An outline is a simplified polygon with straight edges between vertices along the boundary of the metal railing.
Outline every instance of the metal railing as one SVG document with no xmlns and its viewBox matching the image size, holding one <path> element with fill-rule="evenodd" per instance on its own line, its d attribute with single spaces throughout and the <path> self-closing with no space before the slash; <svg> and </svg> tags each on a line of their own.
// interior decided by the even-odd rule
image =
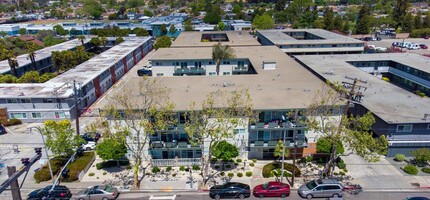
<svg viewBox="0 0 430 200">
<path fill-rule="evenodd" d="M 153 159 L 151 160 L 151 164 L 154 168 L 154 166 L 160 167 L 169 166 L 184 166 L 197 165 L 201 165 L 201 158 L 179 158 L 175 159 Z"/>
</svg>

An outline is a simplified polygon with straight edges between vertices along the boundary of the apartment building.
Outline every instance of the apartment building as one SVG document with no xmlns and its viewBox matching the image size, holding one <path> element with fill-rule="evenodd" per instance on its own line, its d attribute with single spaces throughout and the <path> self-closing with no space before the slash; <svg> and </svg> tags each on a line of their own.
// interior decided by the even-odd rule
<svg viewBox="0 0 430 200">
<path fill-rule="evenodd" d="M 256 32 L 257 40 L 263 45 L 275 45 L 288 55 L 306 55 L 319 54 L 317 55 L 326 54 L 353 54 L 362 53 L 364 50 L 364 42 L 359 40 L 348 37 L 324 30 L 320 29 L 287 29 L 285 30 L 260 30 Z"/>
<path fill-rule="evenodd" d="M 376 119 L 376 123 L 372 127 L 372 131 L 377 135 L 383 135 L 387 136 L 389 143 L 388 156 L 395 156 L 398 152 L 410 156 L 410 151 L 419 148 L 430 148 L 430 102 L 429 98 L 420 96 L 428 96 L 430 87 L 430 59 L 416 54 L 400 53 L 393 53 L 389 54 L 367 54 L 345 55 L 322 55 L 296 56 L 297 60 L 322 80 L 324 81 L 328 80 L 332 82 L 352 82 L 352 78 L 357 78 L 366 89 L 360 91 L 364 96 L 359 103 L 355 104 L 350 110 L 351 113 L 360 115 L 368 111 L 372 112 Z"/>
<path fill-rule="evenodd" d="M 44 83 L 8 84 L 0 84 L 0 107 L 7 108 L 8 117 L 20 119 L 25 122 L 42 122 L 46 120 L 69 119 L 76 119 L 74 95 L 78 94 L 78 108 L 81 112 L 87 108 L 106 92 L 117 81 L 153 48 L 152 37 L 125 37 L 123 42 L 111 48 L 83 63 Z M 46 60 L 50 60 L 50 55 L 46 49 L 36 52 L 36 58 Z M 81 45 L 79 41 L 75 40 L 64 44 L 68 47 L 62 47 L 60 43 L 56 48 L 72 49 L 74 45 Z M 51 62 L 42 62 L 38 65 L 42 71 L 46 66 L 50 66 Z M 26 67 L 23 60 L 21 69 Z M 3 66 L 3 72 L 7 71 Z M 23 54 L 22 58 L 27 57 Z M 76 87 L 76 92 L 73 88 Z"/>
</svg>

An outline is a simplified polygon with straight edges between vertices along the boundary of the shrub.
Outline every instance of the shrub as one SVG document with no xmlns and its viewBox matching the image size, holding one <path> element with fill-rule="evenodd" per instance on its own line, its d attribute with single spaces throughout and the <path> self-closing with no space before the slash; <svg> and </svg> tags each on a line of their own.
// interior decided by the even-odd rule
<svg viewBox="0 0 430 200">
<path fill-rule="evenodd" d="M 154 173 L 154 174 L 159 172 L 162 170 L 158 167 L 153 167 L 152 169 L 152 173 Z"/>
<path fill-rule="evenodd" d="M 382 80 L 389 82 L 391 80 L 387 77 L 382 77 Z"/>
<path fill-rule="evenodd" d="M 272 163 L 267 164 L 263 167 L 262 174 L 264 178 L 267 178 L 271 177 L 271 172 L 276 169 L 281 169 L 281 163 L 274 162 Z M 301 176 L 301 172 L 299 168 L 296 166 L 291 165 L 293 164 L 288 163 L 284 163 L 284 169 L 289 172 L 292 173 L 293 166 L 295 169 L 295 175 L 296 177 L 300 177 Z"/>
<path fill-rule="evenodd" d="M 255 163 L 257 162 L 257 159 L 252 159 L 252 162 Z"/>
<path fill-rule="evenodd" d="M 243 177 L 243 173 L 239 172 L 237 174 L 238 177 Z"/>
<path fill-rule="evenodd" d="M 22 124 L 22 121 L 19 119 L 13 118 L 6 121 L 3 121 L 3 125 L 6 126 L 10 126 Z"/>
<path fill-rule="evenodd" d="M 176 177 L 177 174 L 175 173 L 171 175 L 174 177 Z"/>
<path fill-rule="evenodd" d="M 99 163 L 96 164 L 96 169 L 100 170 L 101 169 L 107 168 L 114 167 L 118 165 L 118 161 L 112 160 L 108 161 L 106 161 Z M 127 158 L 123 158 L 119 161 L 119 165 L 122 166 L 126 166 L 130 165 L 130 163 L 128 159 Z"/>
<path fill-rule="evenodd" d="M 133 166 L 129 165 L 125 168 L 128 169 L 132 169 L 132 167 Z"/>
<path fill-rule="evenodd" d="M 308 162 L 312 162 L 313 158 L 312 156 L 307 156 L 306 158 L 305 156 L 305 161 Z"/>
<path fill-rule="evenodd" d="M 411 31 L 410 36 L 412 38 L 417 38 L 424 37 L 430 35 L 430 28 L 424 28 L 422 29 L 415 29 Z"/>
<path fill-rule="evenodd" d="M 223 171 L 224 172 L 220 172 L 221 177 L 222 176 L 225 176 L 225 172 Z"/>
<path fill-rule="evenodd" d="M 337 163 L 337 167 L 340 169 L 345 169 L 346 168 L 346 164 L 342 162 L 338 162 L 340 163 Z"/>
<path fill-rule="evenodd" d="M 103 172 L 103 175 L 106 175 L 107 173 L 108 172 Z"/>
<path fill-rule="evenodd" d="M 405 160 L 406 159 L 404 154 L 396 154 L 395 156 L 395 160 L 401 162 Z"/>
<path fill-rule="evenodd" d="M 227 168 L 231 168 L 231 166 L 232 165 L 228 164 L 224 166 Z"/>
<path fill-rule="evenodd" d="M 88 176 L 90 176 L 90 177 L 95 175 L 95 173 L 89 173 Z"/>
<path fill-rule="evenodd" d="M 254 167 L 256 165 L 253 163 L 248 164 L 252 167 Z"/>
<path fill-rule="evenodd" d="M 179 170 L 181 171 L 185 171 L 185 166 L 180 166 Z"/>
<path fill-rule="evenodd" d="M 422 167 L 422 172 L 427 173 L 429 173 L 430 175 L 430 168 L 428 168 L 424 167 L 423 169 Z"/>
<path fill-rule="evenodd" d="M 418 174 L 418 170 L 415 166 L 411 165 L 408 165 L 404 167 L 403 170 L 404 172 L 411 175 L 415 175 Z"/>
<path fill-rule="evenodd" d="M 345 172 L 346 174 L 348 171 L 346 168 L 342 170 Z"/>
<path fill-rule="evenodd" d="M 168 172 L 172 171 L 172 167 L 171 166 L 167 166 L 166 168 L 166 172 Z"/>
<path fill-rule="evenodd" d="M 76 158 L 74 162 L 70 163 L 68 167 L 69 171 L 68 173 L 68 177 L 63 179 L 63 182 L 73 182 L 79 179 L 79 173 L 88 165 L 93 163 L 90 163 L 93 159 L 95 155 L 95 153 L 93 152 L 85 152 L 83 155 L 83 156 Z"/>
<path fill-rule="evenodd" d="M 229 174 L 228 172 L 228 176 L 231 178 L 234 177 L 234 173 L 230 172 Z"/>
<path fill-rule="evenodd" d="M 244 174 L 248 177 L 251 177 L 253 173 L 250 171 L 248 171 Z"/>
<path fill-rule="evenodd" d="M 219 169 L 219 166 L 217 164 L 215 167 L 214 165 L 214 169 Z"/>
<path fill-rule="evenodd" d="M 236 162 L 233 164 L 236 165 L 236 166 L 240 164 Z"/>
<path fill-rule="evenodd" d="M 192 167 L 192 171 L 193 170 L 197 171 L 201 169 L 200 166 L 196 165 L 193 165 Z"/>
<path fill-rule="evenodd" d="M 210 162 L 212 163 L 210 164 L 213 164 L 217 162 L 219 160 L 216 158 L 211 158 Z"/>
<path fill-rule="evenodd" d="M 241 160 L 240 158 L 236 160 L 236 163 L 241 163 L 242 162 L 242 158 Z"/>
<path fill-rule="evenodd" d="M 35 172 L 34 176 L 36 183 L 41 183 L 39 182 L 47 181 L 51 179 L 49 168 L 47 164 L 46 164 L 36 172 Z M 67 162 L 67 158 L 65 157 L 58 157 L 50 159 L 50 163 L 52 168 L 52 171 L 54 175 L 58 173 L 62 166 Z"/>
<path fill-rule="evenodd" d="M 339 174 L 343 176 L 346 174 L 344 171 L 340 171 Z"/>
</svg>

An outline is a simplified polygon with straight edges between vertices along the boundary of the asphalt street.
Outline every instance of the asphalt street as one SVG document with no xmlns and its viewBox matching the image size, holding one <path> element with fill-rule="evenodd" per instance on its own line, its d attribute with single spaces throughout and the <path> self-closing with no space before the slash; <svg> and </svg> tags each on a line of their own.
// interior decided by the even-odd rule
<svg viewBox="0 0 430 200">
<path fill-rule="evenodd" d="M 403 200 L 407 197 L 417 197 L 417 196 L 430 198 L 430 191 L 426 192 L 378 192 L 363 192 L 357 195 L 352 195 L 348 194 L 343 197 L 343 199 L 348 200 Z M 207 193 L 185 194 L 170 194 L 158 194 L 138 197 L 134 198 L 130 196 L 135 195 L 139 194 L 128 194 L 120 195 L 118 199 L 125 199 L 130 200 L 128 199 L 145 200 L 191 200 L 189 199 L 196 200 L 209 200 L 211 199 Z M 297 193 L 293 191 L 290 196 L 285 199 L 289 200 L 299 200 L 303 199 Z M 253 196 L 245 199 L 252 200 L 261 199 Z M 280 198 L 263 198 L 266 199 L 282 199 Z M 318 199 L 325 199 L 323 198 L 315 198 Z"/>
</svg>

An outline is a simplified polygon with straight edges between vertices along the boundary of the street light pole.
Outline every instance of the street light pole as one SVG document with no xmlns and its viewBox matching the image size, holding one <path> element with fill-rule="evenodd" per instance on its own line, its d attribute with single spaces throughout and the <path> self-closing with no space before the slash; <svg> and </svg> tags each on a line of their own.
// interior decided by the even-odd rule
<svg viewBox="0 0 430 200">
<path fill-rule="evenodd" d="M 284 175 L 284 169 L 285 153 L 285 142 L 286 132 L 286 128 L 283 132 L 283 140 L 282 155 L 282 162 L 281 173 L 281 177 L 280 182 L 282 183 Z"/>
<path fill-rule="evenodd" d="M 42 137 L 42 139 L 46 155 L 46 156 L 48 160 L 48 165 L 50 173 L 51 179 L 53 182 L 54 184 L 55 180 L 53 178 L 54 176 L 53 175 L 52 168 L 50 162 L 50 160 L 46 145 L 44 137 L 42 132 L 40 128 L 35 126 L 34 127 L 30 127 L 30 129 L 29 127 L 30 133 L 33 128 L 38 130 Z"/>
<path fill-rule="evenodd" d="M 76 129 L 76 134 L 79 135 L 80 135 L 79 124 L 79 113 L 78 100 L 77 95 L 78 97 L 78 91 L 76 85 L 76 80 L 73 80 L 74 95 L 75 107 Z"/>
</svg>

